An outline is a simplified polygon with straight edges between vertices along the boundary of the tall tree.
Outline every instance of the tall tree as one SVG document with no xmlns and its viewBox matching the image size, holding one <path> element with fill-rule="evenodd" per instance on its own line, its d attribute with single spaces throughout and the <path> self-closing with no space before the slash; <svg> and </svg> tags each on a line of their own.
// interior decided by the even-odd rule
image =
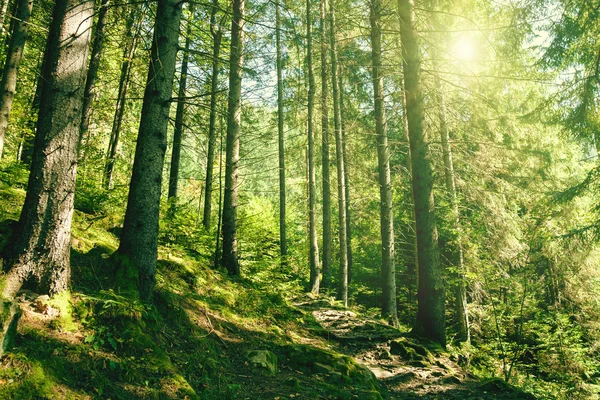
<svg viewBox="0 0 600 400">
<path fill-rule="evenodd" d="M 375 121 L 377 140 L 378 174 L 380 197 L 380 219 L 382 262 L 381 272 L 382 288 L 382 314 L 394 327 L 399 325 L 397 314 L 396 293 L 395 258 L 393 211 L 393 195 L 390 164 L 390 154 L 387 133 L 387 124 L 384 103 L 384 81 L 382 73 L 382 25 L 381 16 L 382 6 L 380 0 L 371 0 L 370 14 L 372 57 L 372 73 L 374 100 Z"/>
<path fill-rule="evenodd" d="M 319 293 L 320 283 L 320 274 L 318 250 L 316 220 L 316 171 L 314 158 L 315 152 L 313 120 L 314 110 L 315 84 L 314 72 L 312 58 L 312 27 L 311 0 L 306 0 L 306 20 L 307 32 L 306 61 L 308 73 L 308 105 L 307 110 L 308 118 L 307 122 L 308 150 L 307 154 L 308 186 L 309 197 L 308 201 L 309 215 L 309 255 L 310 271 L 309 290 L 315 295 Z"/>
<path fill-rule="evenodd" d="M 12 105 L 17 83 L 17 73 L 21 62 L 26 41 L 29 22 L 33 5 L 33 0 L 19 0 L 17 10 L 16 21 L 13 26 L 5 63 L 2 79 L 0 83 L 0 157 L 2 157 L 4 143 L 4 139 L 8 125 L 8 121 Z M 4 1 L 8 4 L 8 0 Z"/>
<path fill-rule="evenodd" d="M 343 143 L 343 160 L 345 183 L 346 207 L 346 220 L 347 242 L 348 277 L 348 282 L 350 283 L 352 279 L 352 265 L 353 261 L 352 244 L 350 204 L 350 191 L 349 176 L 347 146 L 347 142 L 345 116 L 345 93 L 342 68 L 340 66 L 338 73 L 340 101 L 340 111 L 341 127 Z"/>
<path fill-rule="evenodd" d="M 238 185 L 238 173 L 242 100 L 241 95 L 243 60 L 243 37 L 245 0 L 233 0 L 233 13 L 231 34 L 230 57 L 229 88 L 227 121 L 225 187 L 223 210 L 223 250 L 221 264 L 226 267 L 230 275 L 239 275 L 240 271 L 238 256 L 237 227 Z"/>
<path fill-rule="evenodd" d="M 183 52 L 180 74 L 175 122 L 170 169 L 170 175 L 168 191 L 168 197 L 172 202 L 172 211 L 175 211 L 178 192 L 178 187 L 182 141 L 184 128 L 184 118 L 186 99 L 187 79 L 190 47 L 192 32 L 192 21 L 194 17 L 194 6 L 191 2 L 188 11 L 188 19 L 186 31 L 185 44 Z"/>
<path fill-rule="evenodd" d="M 279 220 L 280 252 L 283 264 L 287 264 L 286 212 L 285 152 L 284 137 L 284 106 L 283 83 L 282 71 L 283 67 L 282 59 L 281 24 L 280 5 L 277 1 L 276 6 L 276 58 L 277 80 L 277 108 L 278 130 L 278 149 L 279 171 Z"/>
<path fill-rule="evenodd" d="M 328 89 L 328 64 L 327 60 L 328 48 L 328 43 L 326 27 L 327 25 L 327 0 L 320 0 L 320 29 L 321 51 L 321 103 L 322 143 L 321 147 L 322 159 L 323 224 L 322 266 L 323 276 L 323 286 L 328 288 L 331 282 L 331 205 L 330 172 L 329 141 L 329 136 Z"/>
<path fill-rule="evenodd" d="M 348 280 L 347 235 L 346 196 L 346 191 L 343 150 L 344 150 L 341 122 L 340 93 L 338 75 L 337 46 L 335 34 L 335 8 L 332 0 L 330 2 L 330 29 L 329 33 L 330 41 L 330 55 L 331 59 L 333 98 L 334 120 L 334 124 L 336 148 L 336 160 L 338 187 L 338 206 L 339 244 L 340 248 L 339 253 L 340 260 L 338 290 L 337 296 L 347 307 L 348 301 Z"/>
<path fill-rule="evenodd" d="M 103 48 L 105 39 L 105 31 L 107 20 L 108 9 L 110 0 L 101 0 L 97 15 L 96 27 L 94 33 L 94 38 L 91 51 L 91 57 L 87 75 L 84 93 L 83 114 L 80 126 L 80 140 L 87 138 L 92 114 L 92 102 L 95 92 L 95 87 Z"/>
<path fill-rule="evenodd" d="M 73 212 L 79 130 L 88 51 L 90 41 L 93 9 L 93 1 L 59 0 L 55 3 L 48 41 L 45 66 L 42 76 L 45 82 L 41 96 L 41 105 L 37 125 L 37 131 L 27 191 L 18 226 L 5 253 L 5 274 L 2 278 L 2 298 L 12 299 L 25 281 L 31 281 L 38 293 L 56 294 L 67 290 L 70 280 L 70 232 Z"/>
<path fill-rule="evenodd" d="M 130 68 L 137 45 L 139 37 L 135 23 L 140 9 L 133 4 L 129 13 L 124 34 L 123 45 L 123 56 L 120 73 L 119 84 L 116 103 L 108 149 L 104 173 L 103 182 L 105 189 L 109 189 L 112 187 L 114 170 L 119 142 L 123 117 L 124 113 L 129 82 Z"/>
<path fill-rule="evenodd" d="M 115 255 L 119 262 L 117 269 L 117 281 L 123 290 L 132 291 L 137 289 L 142 300 L 150 301 L 155 281 L 160 203 L 163 166 L 166 148 L 166 138 L 178 47 L 179 28 L 181 16 L 181 2 L 177 0 L 158 0 L 152 45 L 146 85 L 128 199 L 120 245 Z"/>
<path fill-rule="evenodd" d="M 210 21 L 211 25 L 210 30 L 213 41 L 211 81 L 210 111 L 209 120 L 208 145 L 205 187 L 205 197 L 203 215 L 203 224 L 206 230 L 210 229 L 210 224 L 212 204 L 212 195 L 214 163 L 216 140 L 217 99 L 218 91 L 219 59 L 222 35 L 222 31 L 216 20 L 216 13 L 218 9 L 218 0 L 213 0 Z M 221 196 L 221 191 L 218 195 Z"/>
<path fill-rule="evenodd" d="M 420 78 L 420 63 L 419 46 L 414 25 L 414 0 L 398 0 L 398 6 L 404 70 L 404 83 L 406 99 L 406 112 L 410 145 L 412 170 L 412 180 L 417 236 L 418 258 L 418 308 L 414 331 L 418 334 L 438 342 L 445 347 L 445 296 L 438 242 L 438 236 L 435 215 L 433 191 L 433 181 L 428 140 L 424 128 L 424 104 Z"/>
</svg>

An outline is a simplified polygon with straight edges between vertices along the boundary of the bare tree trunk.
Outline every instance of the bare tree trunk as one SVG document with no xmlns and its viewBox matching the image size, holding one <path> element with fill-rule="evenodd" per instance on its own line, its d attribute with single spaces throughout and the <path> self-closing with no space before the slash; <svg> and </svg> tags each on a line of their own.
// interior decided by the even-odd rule
<svg viewBox="0 0 600 400">
<path fill-rule="evenodd" d="M 6 252 L 5 265 L 6 274 L 2 277 L 2 298 L 12 299 L 25 281 L 32 281 L 37 292 L 53 295 L 67 290 L 70 280 L 70 237 L 76 175 L 78 139 L 86 71 L 88 48 L 90 42 L 93 1 L 58 0 L 55 4 L 48 40 L 48 49 L 43 78 L 45 82 L 41 97 L 41 104 L 37 127 L 37 131 L 27 192 L 18 227 Z"/>
<path fill-rule="evenodd" d="M 223 143 L 222 122 L 221 127 L 219 135 L 220 140 L 219 149 L 219 175 L 218 179 L 219 187 L 218 210 L 218 214 L 216 235 L 215 258 L 214 266 L 216 267 L 219 265 L 220 255 L 220 241 L 221 237 L 222 217 L 223 185 L 223 181 L 222 177 L 223 173 Z"/>
<path fill-rule="evenodd" d="M 208 146 L 207 163 L 206 167 L 205 198 L 203 217 L 203 224 L 206 230 L 210 229 L 212 201 L 212 191 L 216 134 L 217 102 L 218 79 L 219 69 L 219 58 L 222 35 L 222 29 L 217 25 L 216 18 L 216 14 L 218 7 L 218 0 L 214 0 L 211 11 L 211 33 L 213 40 L 213 53 L 211 79 L 211 87 L 210 110 L 209 123 Z M 219 208 L 219 213 L 222 211 Z M 219 224 L 221 223 L 219 217 Z"/>
<path fill-rule="evenodd" d="M 170 211 L 173 215 L 176 209 L 176 204 L 178 192 L 178 185 L 182 142 L 184 126 L 185 99 L 187 87 L 187 78 L 189 58 L 189 53 L 192 31 L 192 21 L 194 17 L 194 7 L 192 2 L 189 7 L 189 14 L 186 33 L 184 53 L 183 52 L 179 84 L 173 141 L 171 162 L 170 167 L 170 175 L 168 193 L 168 199 L 172 201 Z"/>
<path fill-rule="evenodd" d="M 139 38 L 139 36 L 136 31 L 135 23 L 139 9 L 134 5 L 129 14 L 126 24 L 124 43 L 123 62 L 122 60 L 119 82 L 119 86 L 115 111 L 107 155 L 103 182 L 105 189 L 111 189 L 113 182 L 113 176 L 116 160 L 122 121 L 125 109 L 126 97 L 129 81 L 130 68 Z"/>
<path fill-rule="evenodd" d="M 414 190 L 418 251 L 418 310 L 414 329 L 417 334 L 438 342 L 444 347 L 446 343 L 445 330 L 445 302 L 444 285 L 438 243 L 438 236 L 435 217 L 432 174 L 429 147 L 424 129 L 424 112 L 423 95 L 420 82 L 420 64 L 419 47 L 414 27 L 414 6 L 412 0 L 398 0 L 398 9 L 400 18 L 406 100 L 406 108 L 411 154 L 413 192 Z"/>
<path fill-rule="evenodd" d="M 313 118 L 314 110 L 315 84 L 314 73 L 312 59 L 312 27 L 311 0 L 306 0 L 307 47 L 308 91 L 308 119 L 307 124 L 308 146 L 308 164 L 309 218 L 309 251 L 310 273 L 309 290 L 315 295 L 319 293 L 320 285 L 320 274 L 317 235 L 316 222 L 316 182 L 314 138 Z"/>
<path fill-rule="evenodd" d="M 326 28 L 327 24 L 327 0 L 320 0 L 320 28 L 321 50 L 321 109 L 322 143 L 321 149 L 322 157 L 322 181 L 323 203 L 323 233 L 322 256 L 323 286 L 328 289 L 331 284 L 331 201 L 330 176 L 329 137 L 328 89 L 328 77 L 327 48 L 328 44 Z"/>
<path fill-rule="evenodd" d="M 345 97 L 345 91 L 343 81 L 343 77 L 342 68 L 340 68 L 338 73 L 340 100 L 340 110 L 341 126 L 343 142 L 343 158 L 345 182 L 346 208 L 346 219 L 347 241 L 348 276 L 348 283 L 352 282 L 352 276 L 353 272 L 352 267 L 353 262 L 351 240 L 352 236 L 351 231 L 350 196 L 349 174 L 348 163 L 346 132 L 345 119 L 345 105 L 344 101 Z"/>
<path fill-rule="evenodd" d="M 242 102 L 241 95 L 243 60 L 243 36 L 245 0 L 233 0 L 233 12 L 231 40 L 229 86 L 227 134 L 226 143 L 226 157 L 225 188 L 223 210 L 223 250 L 221 265 L 227 268 L 229 275 L 239 275 L 240 271 L 238 256 L 237 225 L 238 185 L 238 173 Z"/>
<path fill-rule="evenodd" d="M 384 102 L 384 80 L 382 74 L 381 46 L 382 28 L 381 16 L 382 6 L 380 0 L 372 0 L 370 17 L 371 29 L 372 59 L 373 72 L 372 72 L 377 143 L 378 169 L 380 196 L 380 224 L 382 244 L 382 315 L 396 328 L 399 324 L 397 314 L 396 291 L 395 260 L 393 213 L 393 194 L 390 164 L 390 154 L 387 135 L 387 123 Z"/>
<path fill-rule="evenodd" d="M 347 234 L 346 197 L 344 159 L 343 149 L 344 149 L 341 123 L 340 94 L 338 76 L 337 53 L 337 48 L 335 34 L 335 8 L 332 0 L 330 3 L 330 50 L 332 75 L 334 122 L 336 149 L 336 161 L 338 185 L 338 199 L 340 258 L 340 263 L 338 289 L 337 298 L 343 302 L 344 306 L 348 306 L 348 279 Z"/>
<path fill-rule="evenodd" d="M 105 37 L 105 30 L 107 19 L 108 8 L 110 0 L 101 0 L 94 34 L 94 38 L 92 46 L 90 63 L 89 65 L 84 92 L 84 99 L 82 115 L 82 120 L 80 126 L 80 141 L 87 139 L 89 135 L 89 129 L 92 113 L 92 103 L 95 93 L 95 88 Z"/>
<path fill-rule="evenodd" d="M 19 0 L 16 18 L 18 20 L 14 23 L 6 58 L 2 79 L 0 83 L 0 158 L 2 157 L 5 134 L 8 126 L 8 122 L 17 83 L 17 79 L 18 69 L 22 59 L 23 52 L 27 38 L 28 25 L 33 5 L 33 0 Z M 6 5 L 9 0 L 5 0 Z"/>
<path fill-rule="evenodd" d="M 277 86 L 277 103 L 278 125 L 278 145 L 279 167 L 279 224 L 281 265 L 287 265 L 287 249 L 286 226 L 286 203 L 285 160 L 284 129 L 284 103 L 283 84 L 282 71 L 283 67 L 281 53 L 282 48 L 281 39 L 281 24 L 280 5 L 278 1 L 276 4 L 276 50 Z"/>
<path fill-rule="evenodd" d="M 158 0 L 158 4 L 146 84 L 127 206 L 120 245 L 116 253 L 118 263 L 117 282 L 122 290 L 132 292 L 137 290 L 142 300 L 151 301 L 155 278 L 156 268 L 162 172 L 166 148 L 166 140 L 176 63 L 182 2 L 176 0 Z"/>
</svg>

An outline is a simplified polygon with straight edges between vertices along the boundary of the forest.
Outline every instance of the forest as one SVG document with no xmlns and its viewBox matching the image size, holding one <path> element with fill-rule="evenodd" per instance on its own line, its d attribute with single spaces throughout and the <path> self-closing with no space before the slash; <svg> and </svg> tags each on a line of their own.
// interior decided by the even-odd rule
<svg viewBox="0 0 600 400">
<path fill-rule="evenodd" d="M 600 0 L 194 0 L 0 0 L 0 399 L 180 399 L 358 400 L 443 399 L 600 399 Z"/>
</svg>

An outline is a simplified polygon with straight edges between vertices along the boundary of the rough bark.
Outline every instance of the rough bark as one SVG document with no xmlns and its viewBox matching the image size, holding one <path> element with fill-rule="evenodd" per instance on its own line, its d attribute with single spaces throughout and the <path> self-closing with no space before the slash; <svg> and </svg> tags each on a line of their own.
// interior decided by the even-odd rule
<svg viewBox="0 0 600 400">
<path fill-rule="evenodd" d="M 382 314 L 394 327 L 399 325 L 397 314 L 395 264 L 394 228 L 393 221 L 393 195 L 390 164 L 390 154 L 387 135 L 387 124 L 384 103 L 384 82 L 382 72 L 382 50 L 381 46 L 382 30 L 381 13 L 382 9 L 381 0 L 372 0 L 370 17 L 372 54 L 372 73 L 374 100 L 375 121 L 377 140 L 378 176 L 380 195 L 380 227 L 382 244 L 381 248 L 382 254 Z"/>
<path fill-rule="evenodd" d="M 146 84 L 128 199 L 120 245 L 116 253 L 118 263 L 117 272 L 117 283 L 122 290 L 131 292 L 137 289 L 142 300 L 150 301 L 155 281 L 161 188 L 163 167 L 166 148 L 166 138 L 175 71 L 182 3 L 177 0 L 158 0 L 155 24 Z"/>
<path fill-rule="evenodd" d="M 216 21 L 216 14 L 218 7 L 218 0 L 214 0 L 211 12 L 211 33 L 213 40 L 213 56 L 212 61 L 211 84 L 210 111 L 209 120 L 208 149 L 206 169 L 205 194 L 205 198 L 203 214 L 203 224 L 206 230 L 210 229 L 212 202 L 212 191 L 213 181 L 214 161 L 216 138 L 217 99 L 219 66 L 219 58 L 222 35 L 222 31 Z"/>
<path fill-rule="evenodd" d="M 284 127 L 284 103 L 282 70 L 283 68 L 281 52 L 282 48 L 281 39 L 281 24 L 280 5 L 277 1 L 276 8 L 276 57 L 277 79 L 277 107 L 278 129 L 278 148 L 279 170 L 279 216 L 280 252 L 282 265 L 287 265 L 287 259 L 286 214 L 286 203 L 285 160 Z"/>
<path fill-rule="evenodd" d="M 230 54 L 229 88 L 227 121 L 225 187 L 223 210 L 223 251 L 221 261 L 222 266 L 226 267 L 230 275 L 239 275 L 240 271 L 238 257 L 237 224 L 238 189 L 238 175 L 242 101 L 241 96 L 243 61 L 243 37 L 245 0 L 233 0 L 233 11 Z"/>
<path fill-rule="evenodd" d="M 125 109 L 126 97 L 129 81 L 130 68 L 133 58 L 139 37 L 136 31 L 135 22 L 139 11 L 134 5 L 129 14 L 126 24 L 124 43 L 124 49 L 119 81 L 119 86 L 113 121 L 107 154 L 107 159 L 105 167 L 103 182 L 105 189 L 111 189 L 113 182 L 113 176 L 116 160 L 122 122 Z"/>
<path fill-rule="evenodd" d="M 33 5 L 33 0 L 18 0 L 17 19 L 13 27 L 6 58 L 2 79 L 0 83 L 0 157 L 2 157 L 4 144 L 4 139 L 8 125 L 9 117 L 16 88 L 18 69 L 22 60 L 23 52 L 27 38 L 28 24 L 30 18 Z"/>
<path fill-rule="evenodd" d="M 454 288 L 455 296 L 454 310 L 456 322 L 457 332 L 456 340 L 470 342 L 470 338 L 469 319 L 467 305 L 467 298 L 465 284 L 465 268 L 462 241 L 462 228 L 460 222 L 460 218 L 456 188 L 456 182 L 453 164 L 452 152 L 447 123 L 446 112 L 446 108 L 443 93 L 443 88 L 439 78 L 435 77 L 435 99 L 438 107 L 438 117 L 443 156 L 445 184 L 451 204 L 452 210 L 452 222 L 455 233 L 455 247 L 452 251 L 452 263 L 457 270 L 456 275 L 457 280 Z"/>
<path fill-rule="evenodd" d="M 404 70 L 404 81 L 406 93 L 406 111 L 411 152 L 412 180 L 415 202 L 415 214 L 417 233 L 418 257 L 418 310 L 414 329 L 415 333 L 438 342 L 445 347 L 445 296 L 438 242 L 438 236 L 435 218 L 433 190 L 433 182 L 429 146 L 424 128 L 424 108 L 423 95 L 420 82 L 420 68 L 419 47 L 414 26 L 414 5 L 412 0 L 398 0 Z"/>
<path fill-rule="evenodd" d="M 91 51 L 91 56 L 87 74 L 86 82 L 84 92 L 84 98 L 82 116 L 80 127 L 80 141 L 86 139 L 89 134 L 89 129 L 92 113 L 92 103 L 95 93 L 95 85 L 97 80 L 101 57 L 105 39 L 105 31 L 107 20 L 108 9 L 110 0 L 101 0 L 97 16 L 96 27 L 94 33 L 94 38 Z"/>
<path fill-rule="evenodd" d="M 322 268 L 323 276 L 322 283 L 325 288 L 329 288 L 331 281 L 331 200 L 330 177 L 329 135 L 328 90 L 328 75 L 327 48 L 328 42 L 326 28 L 327 24 L 326 15 L 326 10 L 327 0 L 321 0 L 320 5 L 320 28 L 321 50 L 321 123 L 322 143 L 321 147 L 322 163 L 323 228 L 322 261 Z"/>
<path fill-rule="evenodd" d="M 36 292 L 52 295 L 67 290 L 70 280 L 70 235 L 76 177 L 77 153 L 87 61 L 93 10 L 93 1 L 58 0 L 55 4 L 48 40 L 45 67 L 43 74 L 44 84 L 41 96 L 41 105 L 37 125 L 37 131 L 27 192 L 18 227 L 6 252 L 5 263 L 6 273 L 2 280 L 2 298 L 12 299 L 25 281 L 31 282 Z"/>
<path fill-rule="evenodd" d="M 309 290 L 315 295 L 319 293 L 320 283 L 320 273 L 316 223 L 316 183 L 315 152 L 313 119 L 314 111 L 315 83 L 314 73 L 312 59 L 312 27 L 311 0 L 306 0 L 307 45 L 307 54 L 306 58 L 308 74 L 308 106 L 307 111 L 308 117 L 307 124 L 308 146 L 308 161 L 307 159 L 309 201 L 308 205 L 309 211 L 309 255 L 310 271 Z"/>
<path fill-rule="evenodd" d="M 330 51 L 332 74 L 331 73 L 333 93 L 334 124 L 336 148 L 336 159 L 338 199 L 339 247 L 340 245 L 339 254 L 340 259 L 339 276 L 337 298 L 343 302 L 344 306 L 348 306 L 348 279 L 347 234 L 346 197 L 344 159 L 343 149 L 344 150 L 341 122 L 340 95 L 338 75 L 337 48 L 335 34 L 335 11 L 333 1 L 330 2 Z"/>
<path fill-rule="evenodd" d="M 183 52 L 180 74 L 177 102 L 174 131 L 170 169 L 169 185 L 168 190 L 168 197 L 172 202 L 171 212 L 175 212 L 176 203 L 178 192 L 178 187 L 181 152 L 181 148 L 184 130 L 185 99 L 187 87 L 187 80 L 189 57 L 189 53 L 192 31 L 192 21 L 194 17 L 194 8 L 193 3 L 190 3 L 188 21 L 186 31 L 185 46 Z"/>
</svg>

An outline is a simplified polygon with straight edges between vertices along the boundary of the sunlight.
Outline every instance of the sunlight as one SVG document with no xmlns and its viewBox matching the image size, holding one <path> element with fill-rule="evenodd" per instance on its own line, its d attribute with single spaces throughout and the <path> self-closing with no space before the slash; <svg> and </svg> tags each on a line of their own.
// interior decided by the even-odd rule
<svg viewBox="0 0 600 400">
<path fill-rule="evenodd" d="M 452 52 L 454 56 L 457 60 L 464 61 L 471 61 L 475 58 L 476 54 L 475 45 L 473 41 L 470 37 L 462 35 L 458 38 L 453 47 Z"/>
</svg>

